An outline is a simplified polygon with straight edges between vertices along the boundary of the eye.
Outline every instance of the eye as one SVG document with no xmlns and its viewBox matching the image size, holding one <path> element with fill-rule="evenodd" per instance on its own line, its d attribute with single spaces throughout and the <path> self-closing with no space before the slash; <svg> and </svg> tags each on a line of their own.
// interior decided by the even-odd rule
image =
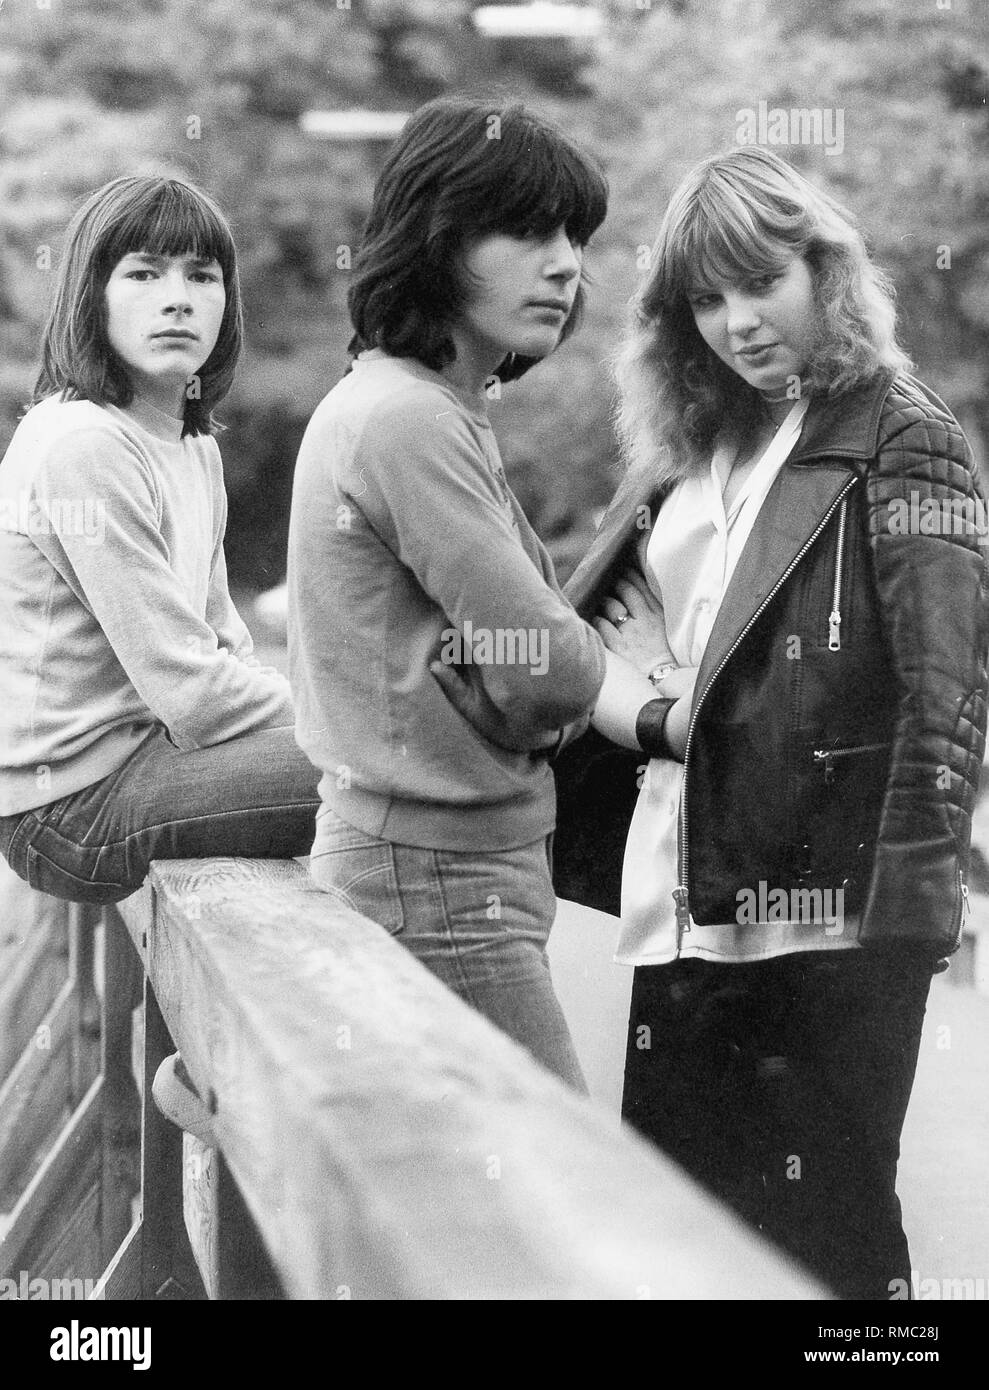
<svg viewBox="0 0 989 1390">
<path fill-rule="evenodd" d="M 751 291 L 756 293 L 765 292 L 772 288 L 776 283 L 782 279 L 782 272 L 768 272 L 761 275 L 752 277 L 748 282 L 748 286 Z"/>
<path fill-rule="evenodd" d="M 701 310 L 714 307 L 720 299 L 721 296 L 716 292 L 712 291 L 707 291 L 688 296 L 688 301 L 692 309 L 697 310 Z"/>
<path fill-rule="evenodd" d="M 154 271 L 146 267 L 132 269 L 125 273 L 125 278 L 141 281 L 154 277 Z"/>
<path fill-rule="evenodd" d="M 218 270 L 206 267 L 194 270 L 191 275 L 192 279 L 208 283 L 220 283 L 222 280 L 222 272 Z"/>
</svg>

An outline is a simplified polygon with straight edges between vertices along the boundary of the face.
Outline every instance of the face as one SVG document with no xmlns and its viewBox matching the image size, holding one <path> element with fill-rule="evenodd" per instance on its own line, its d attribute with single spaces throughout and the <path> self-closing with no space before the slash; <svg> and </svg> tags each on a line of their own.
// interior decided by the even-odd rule
<svg viewBox="0 0 989 1390">
<path fill-rule="evenodd" d="M 226 298 L 222 269 L 215 260 L 205 260 L 191 253 L 163 256 L 134 251 L 124 256 L 111 271 L 105 290 L 109 342 L 126 365 L 135 391 L 160 409 L 178 418 L 182 417 L 187 383 L 206 361 L 216 343 L 223 318 Z"/>
<path fill-rule="evenodd" d="M 576 296 L 583 257 L 583 249 L 571 243 L 563 226 L 545 236 L 487 235 L 470 244 L 463 261 L 474 288 L 464 312 L 452 330 L 459 361 L 473 363 L 483 380 L 510 352 L 538 359 L 550 354 L 557 345 Z"/>
<path fill-rule="evenodd" d="M 688 297 L 697 329 L 708 346 L 728 367 L 756 389 L 769 395 L 783 395 L 791 377 L 803 375 L 815 338 L 818 318 L 811 271 L 804 258 L 793 255 L 781 270 L 741 281 L 693 285 Z"/>
</svg>

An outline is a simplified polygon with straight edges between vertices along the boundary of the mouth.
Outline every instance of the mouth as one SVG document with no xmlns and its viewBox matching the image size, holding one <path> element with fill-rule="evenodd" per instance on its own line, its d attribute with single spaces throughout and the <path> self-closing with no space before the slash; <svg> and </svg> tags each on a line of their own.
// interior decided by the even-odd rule
<svg viewBox="0 0 989 1390">
<path fill-rule="evenodd" d="M 777 342 L 755 345 L 751 345 L 737 351 L 735 355 L 749 361 L 757 360 L 777 346 Z"/>
<path fill-rule="evenodd" d="M 556 299 L 539 299 L 527 301 L 527 307 L 529 307 L 558 312 L 566 316 L 570 311 L 571 306 L 569 302 Z"/>
<path fill-rule="evenodd" d="M 190 330 L 174 329 L 169 330 L 164 330 L 153 334 L 152 338 L 156 340 L 193 341 L 198 341 L 198 335 Z"/>
</svg>

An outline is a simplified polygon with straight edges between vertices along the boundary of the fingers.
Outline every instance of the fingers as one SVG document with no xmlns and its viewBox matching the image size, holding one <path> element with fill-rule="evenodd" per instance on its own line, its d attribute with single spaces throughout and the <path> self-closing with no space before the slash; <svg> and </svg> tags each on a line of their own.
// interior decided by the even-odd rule
<svg viewBox="0 0 989 1390">
<path fill-rule="evenodd" d="M 648 603 L 650 595 L 644 576 L 636 569 L 630 569 L 613 583 L 613 593 L 627 606 L 640 607 L 644 601 Z"/>
<path fill-rule="evenodd" d="M 601 637 L 607 649 L 617 652 L 624 648 L 624 643 L 620 637 L 621 625 L 616 626 L 612 621 L 604 617 L 598 616 L 593 619 L 591 624 Z"/>
<path fill-rule="evenodd" d="M 627 604 L 619 598 L 609 595 L 601 602 L 601 615 L 615 627 L 619 628 L 632 615 Z"/>
<path fill-rule="evenodd" d="M 614 581 L 611 593 L 601 602 L 601 611 L 610 621 L 619 625 L 624 617 L 637 618 L 653 612 L 661 607 L 649 590 L 644 578 L 633 571 L 628 571 L 625 576 Z"/>
<path fill-rule="evenodd" d="M 630 610 L 634 616 L 640 616 L 645 613 L 662 611 L 662 603 L 652 591 L 644 574 L 639 569 L 629 569 L 613 586 L 613 592 Z"/>
<path fill-rule="evenodd" d="M 656 685 L 661 696 L 668 698 L 687 698 L 689 702 L 696 679 L 698 667 L 681 667 L 671 672 Z"/>
<path fill-rule="evenodd" d="M 455 667 L 437 660 L 430 663 L 430 671 L 452 705 L 462 713 L 472 711 L 476 701 L 476 693 Z"/>
</svg>

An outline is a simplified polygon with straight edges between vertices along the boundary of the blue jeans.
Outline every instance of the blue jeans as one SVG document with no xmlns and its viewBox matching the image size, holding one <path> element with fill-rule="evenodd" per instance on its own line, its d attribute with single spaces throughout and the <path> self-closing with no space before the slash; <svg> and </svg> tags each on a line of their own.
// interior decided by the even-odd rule
<svg viewBox="0 0 989 1390">
<path fill-rule="evenodd" d="M 14 871 L 39 891 L 70 901 L 108 903 L 127 897 L 142 885 L 152 859 L 234 856 L 287 858 L 308 853 L 319 802 L 316 771 L 298 747 L 291 727 L 263 730 L 187 753 L 176 748 L 158 727 L 118 770 L 88 787 L 31 811 L 0 818 L 0 850 Z"/>
<path fill-rule="evenodd" d="M 554 992 L 545 948 L 557 906 L 551 879 L 548 842 L 543 840 L 512 850 L 460 852 L 413 847 L 376 838 L 349 825 L 328 808 L 320 810 L 309 872 L 319 887 L 394 935 L 428 970 L 509 1036 L 528 1049 L 537 1061 L 576 1089 L 586 1093 L 586 1086 L 563 1013 Z"/>
</svg>

